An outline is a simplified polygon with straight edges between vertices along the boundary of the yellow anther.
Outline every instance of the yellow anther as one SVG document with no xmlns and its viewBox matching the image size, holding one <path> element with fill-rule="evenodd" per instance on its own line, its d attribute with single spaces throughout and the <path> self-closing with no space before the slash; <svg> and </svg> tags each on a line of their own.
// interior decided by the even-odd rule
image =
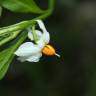
<svg viewBox="0 0 96 96">
<path fill-rule="evenodd" d="M 47 45 L 43 48 L 42 53 L 48 56 L 56 55 L 56 56 L 60 57 L 60 55 L 56 53 L 54 48 L 50 45 Z"/>
</svg>

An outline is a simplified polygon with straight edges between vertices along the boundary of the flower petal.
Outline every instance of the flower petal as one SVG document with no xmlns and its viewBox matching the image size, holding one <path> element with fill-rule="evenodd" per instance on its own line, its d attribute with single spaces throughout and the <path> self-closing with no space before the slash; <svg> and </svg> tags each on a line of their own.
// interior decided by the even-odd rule
<svg viewBox="0 0 96 96">
<path fill-rule="evenodd" d="M 28 29 L 28 38 L 31 40 L 33 40 L 33 36 L 32 31 L 31 29 Z"/>
<path fill-rule="evenodd" d="M 46 28 L 44 24 L 41 20 L 36 20 L 39 26 L 42 30 L 42 31 L 47 32 Z"/>
<path fill-rule="evenodd" d="M 31 28 L 29 31 L 28 29 L 28 38 L 33 41 L 34 40 Z M 38 39 L 40 39 L 42 35 L 42 32 L 38 30 L 35 30 L 36 34 Z"/>
<path fill-rule="evenodd" d="M 42 38 L 47 45 L 50 41 L 50 36 L 49 32 L 45 32 L 47 33 L 43 33 Z"/>
<path fill-rule="evenodd" d="M 41 31 L 37 30 L 36 29 L 36 33 L 38 37 L 38 39 L 40 39 L 43 33 Z"/>
<path fill-rule="evenodd" d="M 42 53 L 39 53 L 33 56 L 28 57 L 26 60 L 26 61 L 33 62 L 38 62 L 39 61 L 41 56 L 42 56 Z"/>
<path fill-rule="evenodd" d="M 27 57 L 25 56 L 21 56 L 16 59 L 20 60 L 18 61 L 25 62 Z"/>
<path fill-rule="evenodd" d="M 36 42 L 39 48 L 40 47 L 41 49 L 44 48 L 45 44 L 46 45 L 43 39 L 42 38 Z"/>
<path fill-rule="evenodd" d="M 39 38 L 41 39 L 37 41 L 38 46 L 41 48 L 42 48 L 47 44 L 49 43 L 50 39 L 49 33 L 47 31 L 46 33 L 42 33 L 44 34 Z"/>
<path fill-rule="evenodd" d="M 46 44 L 48 44 L 50 40 L 50 35 L 48 31 L 46 29 L 44 23 L 40 20 L 36 20 L 38 23 L 43 32 L 43 34 L 41 38 L 42 39 L 43 39 Z"/>
<path fill-rule="evenodd" d="M 18 60 L 22 62 L 28 61 L 31 62 L 38 62 L 40 58 L 42 55 L 42 53 L 38 53 L 38 54 L 30 56 L 29 57 L 25 56 L 18 57 Z"/>
<path fill-rule="evenodd" d="M 17 50 L 14 54 L 16 54 L 18 56 L 28 56 L 36 54 L 42 50 L 37 46 L 39 45 L 36 45 L 31 42 L 25 42 L 27 43 L 23 43 Z"/>
</svg>

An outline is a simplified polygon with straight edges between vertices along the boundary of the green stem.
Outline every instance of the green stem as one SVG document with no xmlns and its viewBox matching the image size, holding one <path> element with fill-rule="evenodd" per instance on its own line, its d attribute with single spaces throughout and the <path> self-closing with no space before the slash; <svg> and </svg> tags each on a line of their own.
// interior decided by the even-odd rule
<svg viewBox="0 0 96 96">
<path fill-rule="evenodd" d="M 31 20 L 22 21 L 22 22 L 9 26 L 5 27 L 4 28 L 5 29 L 9 27 L 9 32 L 10 30 L 14 31 L 18 30 L 22 30 L 26 28 L 31 25 L 31 26 L 35 24 L 36 23 L 35 20 L 40 19 L 44 19 L 51 15 L 53 11 L 54 7 L 54 1 L 56 0 L 49 0 L 49 2 L 48 6 L 49 4 L 48 9 L 49 10 L 45 11 L 45 13 Z M 1 34 L 1 30 L 0 30 L 0 31 Z M 0 28 L 1 29 L 3 28 L 1 28 Z M 2 31 L 2 33 L 3 33 L 3 32 Z"/>
<path fill-rule="evenodd" d="M 35 42 L 35 44 L 38 39 L 37 35 L 35 31 L 36 31 L 35 28 L 35 26 L 32 26 L 32 30 L 33 38 Z"/>
<path fill-rule="evenodd" d="M 48 9 L 45 13 L 45 14 L 42 15 L 38 17 L 28 21 L 31 23 L 33 23 L 34 20 L 40 19 L 44 19 L 52 14 L 52 13 L 54 9 L 54 0 L 49 0 L 49 2 L 48 6 L 49 4 Z"/>
<path fill-rule="evenodd" d="M 49 4 L 48 4 L 49 6 L 48 6 L 48 10 L 45 13 L 31 20 L 22 21 L 22 22 L 13 25 L 15 25 L 7 26 L 7 27 L 0 28 L 0 35 L 4 34 L 4 33 L 8 33 L 9 32 L 9 33 L 14 31 L 14 32 L 17 32 L 18 30 L 23 30 L 35 24 L 36 22 L 35 20 L 37 20 L 37 19 L 44 19 L 51 15 L 52 13 L 54 8 L 54 0 L 49 0 Z M 6 41 L 7 42 L 10 41 L 11 39 L 7 39 L 8 41 Z M 5 40 L 4 43 L 0 44 L 0 46 L 5 43 Z M 17 35 L 13 37 L 16 37 Z M 21 31 L 20 31 L 21 32 Z M 36 36 L 35 37 L 36 37 Z M 36 39 L 36 38 L 35 38 Z"/>
</svg>

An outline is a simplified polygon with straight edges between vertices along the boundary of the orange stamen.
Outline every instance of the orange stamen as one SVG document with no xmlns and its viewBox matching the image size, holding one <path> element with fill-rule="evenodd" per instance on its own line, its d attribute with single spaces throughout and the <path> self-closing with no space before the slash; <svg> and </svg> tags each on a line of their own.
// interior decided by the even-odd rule
<svg viewBox="0 0 96 96">
<path fill-rule="evenodd" d="M 43 48 L 42 53 L 48 56 L 49 56 L 55 55 L 59 57 L 61 56 L 56 53 L 54 48 L 50 45 L 47 45 Z"/>
</svg>

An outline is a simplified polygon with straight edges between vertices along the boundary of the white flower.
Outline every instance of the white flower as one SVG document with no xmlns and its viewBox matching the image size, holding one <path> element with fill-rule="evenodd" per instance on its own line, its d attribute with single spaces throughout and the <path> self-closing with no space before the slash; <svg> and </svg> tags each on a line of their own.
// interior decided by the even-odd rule
<svg viewBox="0 0 96 96">
<path fill-rule="evenodd" d="M 49 45 L 46 44 L 48 44 L 50 40 L 50 36 L 49 31 L 48 33 L 42 21 L 40 20 L 36 20 L 36 21 L 41 29 L 42 31 L 42 32 L 38 30 L 35 30 L 38 40 L 37 40 L 35 45 L 33 42 L 27 42 L 22 44 L 17 50 L 14 54 L 20 57 L 17 59 L 20 60 L 22 62 L 26 61 L 33 62 L 38 62 L 41 56 L 42 56 L 42 52 L 46 54 L 47 55 L 55 55 L 59 56 L 60 55 L 56 54 L 54 48 Z M 28 37 L 30 40 L 34 40 L 32 32 L 33 31 L 29 29 L 28 32 Z M 51 51 L 54 52 L 50 54 L 50 50 L 49 50 L 51 47 Z"/>
</svg>

